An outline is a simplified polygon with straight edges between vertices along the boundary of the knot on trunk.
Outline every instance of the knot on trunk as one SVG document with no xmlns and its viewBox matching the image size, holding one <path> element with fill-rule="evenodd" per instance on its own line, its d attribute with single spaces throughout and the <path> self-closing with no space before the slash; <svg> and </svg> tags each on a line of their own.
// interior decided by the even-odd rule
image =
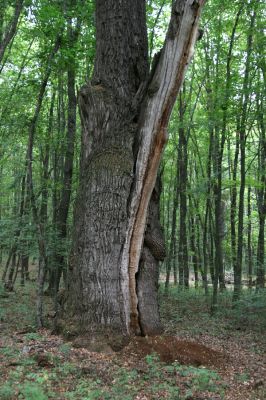
<svg viewBox="0 0 266 400">
<path fill-rule="evenodd" d="M 164 244 L 163 236 L 157 232 L 146 232 L 144 240 L 145 245 L 148 247 L 155 259 L 159 261 L 163 261 L 165 259 L 166 255 L 165 242 Z"/>
</svg>

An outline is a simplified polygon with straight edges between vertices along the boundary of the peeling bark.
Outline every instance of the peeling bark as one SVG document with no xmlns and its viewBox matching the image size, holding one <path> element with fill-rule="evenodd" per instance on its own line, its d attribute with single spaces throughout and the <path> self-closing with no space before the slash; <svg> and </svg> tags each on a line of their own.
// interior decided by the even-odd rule
<svg viewBox="0 0 266 400">
<path fill-rule="evenodd" d="M 131 318 L 131 327 L 135 332 L 139 331 L 138 316 L 135 274 L 137 273 L 144 235 L 148 207 L 155 182 L 162 152 L 167 139 L 167 126 L 174 102 L 183 82 L 184 76 L 192 55 L 198 32 L 198 23 L 200 12 L 204 1 L 178 1 L 174 4 L 167 37 L 155 72 L 146 96 L 140 118 L 139 129 L 140 144 L 136 164 L 136 171 L 133 194 L 131 204 L 131 211 L 122 259 L 122 270 L 129 270 L 129 283 Z"/>
</svg>

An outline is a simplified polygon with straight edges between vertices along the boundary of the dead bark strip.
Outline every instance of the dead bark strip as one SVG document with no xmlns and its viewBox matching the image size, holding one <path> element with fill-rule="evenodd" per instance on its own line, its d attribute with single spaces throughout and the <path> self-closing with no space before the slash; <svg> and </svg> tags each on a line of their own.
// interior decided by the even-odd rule
<svg viewBox="0 0 266 400">
<path fill-rule="evenodd" d="M 198 23 L 204 0 L 191 0 L 183 1 L 177 0 L 173 7 L 171 19 L 165 43 L 152 79 L 147 92 L 139 122 L 139 132 L 140 144 L 136 164 L 136 170 L 132 198 L 130 208 L 130 214 L 125 243 L 122 255 L 121 273 L 129 276 L 130 310 L 130 320 L 127 325 L 134 332 L 139 332 L 138 300 L 136 290 L 136 278 L 143 242 L 143 238 L 146 225 L 147 211 L 151 196 L 155 183 L 158 169 L 163 149 L 167 140 L 167 126 L 176 97 L 182 85 L 185 73 L 192 56 L 198 32 Z"/>
</svg>

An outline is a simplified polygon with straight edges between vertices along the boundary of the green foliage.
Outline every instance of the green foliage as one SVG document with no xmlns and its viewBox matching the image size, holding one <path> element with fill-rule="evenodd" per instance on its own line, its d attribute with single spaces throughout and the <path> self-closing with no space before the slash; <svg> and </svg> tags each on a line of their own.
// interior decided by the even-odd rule
<svg viewBox="0 0 266 400">
<path fill-rule="evenodd" d="M 0 298 L 2 297 L 4 298 L 6 294 L 5 290 L 3 286 L 2 282 L 0 282 Z M 0 320 L 1 318 L 4 313 L 4 310 L 1 306 L 0 311 Z"/>
<path fill-rule="evenodd" d="M 68 356 L 70 353 L 71 349 L 71 345 L 66 343 L 63 343 L 63 344 L 59 346 L 59 351 L 65 355 L 66 356 Z"/>
<path fill-rule="evenodd" d="M 171 10 L 171 1 L 167 0 L 161 0 L 153 1 L 154 0 L 146 2 L 147 19 L 147 23 L 149 44 L 149 52 L 150 58 L 153 57 L 156 52 L 160 51 L 163 45 L 169 21 L 170 14 Z"/>
<path fill-rule="evenodd" d="M 36 332 L 29 332 L 31 333 L 27 333 L 25 336 L 25 338 L 29 341 L 35 341 L 42 340 L 43 338 L 43 336 Z"/>
<path fill-rule="evenodd" d="M 250 378 L 250 377 L 249 373 L 245 372 L 244 373 L 238 374 L 237 373 L 237 378 L 239 381 L 244 383 L 244 382 L 249 380 Z"/>
<path fill-rule="evenodd" d="M 106 400 L 119 399 L 133 400 L 138 393 L 144 393 L 151 396 L 155 399 L 160 398 L 160 393 L 164 393 L 165 398 L 172 400 L 182 400 L 188 398 L 188 390 L 186 394 L 181 394 L 178 385 L 178 377 L 182 378 L 186 377 L 186 384 L 192 396 L 199 391 L 215 393 L 222 395 L 224 391 L 224 385 L 220 377 L 216 372 L 206 369 L 183 366 L 175 362 L 171 365 L 167 365 L 160 363 L 157 355 L 153 354 L 146 357 L 147 370 L 144 374 L 140 373 L 136 370 L 117 369 L 113 375 L 112 386 L 108 391 L 102 388 L 102 381 L 87 382 L 82 379 L 74 391 L 67 394 L 67 399 L 73 399 L 77 398 L 84 399 L 95 399 L 100 398 Z"/>
<path fill-rule="evenodd" d="M 0 236 L 1 248 L 5 256 L 15 242 L 19 251 L 32 255 L 38 254 L 36 239 L 37 231 L 32 219 L 29 200 L 25 193 L 26 209 L 25 215 L 20 219 L 21 194 L 28 139 L 28 127 L 33 115 L 40 87 L 50 53 L 58 34 L 61 38 L 61 46 L 51 67 L 51 73 L 38 120 L 33 158 L 33 177 L 38 209 L 42 206 L 43 193 L 47 189 L 47 217 L 45 224 L 46 251 L 50 268 L 56 268 L 54 253 L 68 258 L 71 241 L 70 234 L 72 225 L 73 207 L 79 177 L 80 123 L 78 115 L 73 181 L 72 202 L 68 220 L 68 239 L 61 240 L 54 221 L 61 191 L 64 186 L 62 171 L 65 157 L 68 103 L 67 88 L 67 72 L 70 67 L 75 71 L 77 89 L 92 75 L 95 52 L 95 2 L 77 0 L 66 4 L 56 1 L 41 0 L 37 2 L 27 1 L 13 42 L 7 52 L 0 74 L 0 182 L 1 186 L 0 205 Z M 237 2 L 209 0 L 204 8 L 201 22 L 204 32 L 203 38 L 198 42 L 195 54 L 184 84 L 181 97 L 185 107 L 182 122 L 179 113 L 179 101 L 175 106 L 169 126 L 169 140 L 163 160 L 163 188 L 161 212 L 168 251 L 170 246 L 174 203 L 177 190 L 173 190 L 179 174 L 177 166 L 179 143 L 178 135 L 180 128 L 184 129 L 188 139 L 188 179 L 186 193 L 192 200 L 188 202 L 187 223 L 192 216 L 199 226 L 196 256 L 202 259 L 204 218 L 209 183 L 212 187 L 217 180 L 217 172 L 214 167 L 216 156 L 212 156 L 209 182 L 207 165 L 210 146 L 210 131 L 215 130 L 219 142 L 225 110 L 226 124 L 226 133 L 222 167 L 222 193 L 225 204 L 225 234 L 223 244 L 227 269 L 232 269 L 232 254 L 230 232 L 230 222 L 231 190 L 236 187 L 239 191 L 240 176 L 238 164 L 236 181 L 231 176 L 238 135 L 239 119 L 243 108 L 241 104 L 244 94 L 248 96 L 248 111 L 245 122 L 247 131 L 246 146 L 246 187 L 251 186 L 251 220 L 252 224 L 251 241 L 254 265 L 256 260 L 256 250 L 259 228 L 257 198 L 258 191 L 263 189 L 263 167 L 258 154 L 264 123 L 259 120 L 259 108 L 263 111 L 264 105 L 263 93 L 264 45 L 263 29 L 264 25 L 263 1 Z M 172 2 L 168 0 L 151 0 L 146 2 L 148 36 L 150 61 L 162 47 L 168 24 Z M 251 76 L 245 94 L 243 87 L 243 72 L 245 67 L 250 18 L 254 10 L 256 15 L 251 62 Z M 236 17 L 241 5 L 241 10 L 230 60 L 230 72 L 229 89 L 225 85 L 231 37 Z M 11 19 L 14 5 L 9 2 L 4 13 L 4 24 Z M 79 32 L 78 41 L 72 42 L 68 33 L 69 24 Z M 48 178 L 43 176 L 43 163 L 46 149 L 49 157 Z M 214 201 L 215 197 L 212 190 L 209 196 L 213 219 Z M 54 106 L 50 132 L 49 117 L 53 95 Z M 213 240 L 213 233 L 208 232 L 208 247 Z M 227 90 L 229 90 L 228 104 L 224 104 Z M 244 233 L 246 237 L 248 219 L 246 216 Z M 177 244 L 179 232 L 177 228 L 174 240 Z M 193 252 L 188 240 L 190 260 Z M 178 227 L 179 210 L 175 219 Z M 246 256 L 243 271 L 247 270 Z M 245 198 L 245 209 L 247 204 L 247 192 Z M 186 228 L 190 235 L 190 224 Z"/>
<path fill-rule="evenodd" d="M 28 400 L 35 399 L 56 399 L 60 396 L 65 399 L 72 400 L 134 400 L 139 394 L 155 400 L 162 398 L 170 400 L 187 400 L 192 397 L 217 398 L 223 399 L 224 393 L 228 388 L 218 372 L 202 366 L 198 368 L 187 365 L 182 365 L 177 362 L 166 364 L 160 361 L 156 353 L 146 356 L 145 360 L 140 360 L 127 364 L 124 359 L 120 359 L 118 354 L 106 361 L 105 357 L 101 358 L 85 357 L 81 360 L 72 356 L 70 343 L 59 344 L 56 351 L 46 352 L 47 360 L 51 363 L 51 367 L 41 367 L 37 361 L 36 355 L 23 351 L 24 347 L 30 345 L 38 349 L 44 347 L 50 339 L 52 344 L 56 337 L 48 338 L 38 333 L 30 332 L 19 336 L 19 342 L 15 338 L 14 345 L 8 345 L 0 348 L 0 359 L 5 361 L 0 366 L 0 398 Z M 232 309 L 231 304 L 232 292 L 221 293 L 217 313 L 214 317 L 210 316 L 208 303 L 201 288 L 181 291 L 170 285 L 167 297 L 161 292 L 161 312 L 168 334 L 189 336 L 201 339 L 203 334 L 213 338 L 214 342 L 223 335 L 232 337 L 236 335 L 236 339 L 246 331 L 249 344 L 245 349 L 256 353 L 264 350 L 255 343 L 255 337 L 259 332 L 263 338 L 263 317 L 266 301 L 264 291 L 244 291 L 242 299 Z M 243 370 L 235 375 L 235 381 L 241 384 L 250 381 L 252 374 L 247 370 Z M 7 300 L 5 308 L 8 315 L 15 313 L 18 306 L 11 295 Z M 21 326 L 25 326 L 27 309 L 20 316 Z M 2 338 L 9 343 L 12 336 L 9 330 Z M 28 308 L 33 306 L 33 299 L 31 295 L 26 297 L 24 292 L 24 297 L 29 298 Z M 32 294 L 33 286 L 26 286 L 26 290 Z M 6 365 L 12 365 L 12 368 L 6 369 Z M 16 323 L 13 331 L 17 330 Z M 24 342 L 23 347 L 20 340 Z"/>
<path fill-rule="evenodd" d="M 223 307 L 223 300 L 221 300 L 222 303 L 217 316 L 224 315 L 230 318 L 232 325 L 237 327 L 241 330 L 253 327 L 253 329 L 259 331 L 264 332 L 266 328 L 266 294 L 264 290 L 259 291 L 249 290 L 245 290 L 242 294 L 241 299 L 234 303 L 233 307 Z M 231 294 L 223 295 L 224 298 L 229 295 L 231 298 Z"/>
<path fill-rule="evenodd" d="M 79 372 L 76 366 L 69 362 L 66 362 L 62 363 L 58 363 L 58 368 L 57 370 L 59 374 L 63 376 L 67 376 L 70 374 L 74 375 L 78 377 L 79 373 Z"/>
<path fill-rule="evenodd" d="M 19 397 L 20 399 L 31 400 L 48 400 L 49 397 L 45 394 L 40 385 L 30 382 L 28 382 L 24 384 L 21 389 L 20 392 L 21 393 Z"/>
<path fill-rule="evenodd" d="M 18 356 L 19 353 L 17 349 L 13 349 L 12 347 L 2 347 L 0 350 L 0 354 L 1 354 L 8 358 L 13 358 L 17 356 Z"/>
<path fill-rule="evenodd" d="M 178 324 L 180 334 L 184 333 L 188 331 L 194 335 L 202 334 L 207 331 L 210 336 L 220 336 L 222 333 L 227 334 L 228 330 L 232 331 L 236 335 L 240 334 L 244 331 L 249 331 L 253 333 L 263 333 L 266 328 L 266 294 L 264 290 L 259 291 L 244 289 L 242 293 L 241 299 L 237 302 L 232 303 L 232 299 L 233 293 L 231 289 L 219 293 L 219 301 L 217 307 L 216 313 L 212 316 L 211 307 L 211 291 L 207 299 L 202 288 L 186 290 L 182 291 L 171 285 L 166 296 L 162 287 L 160 288 L 161 310 L 163 321 L 173 321 L 172 325 Z"/>
<path fill-rule="evenodd" d="M 10 400 L 14 395 L 14 389 L 12 384 L 8 382 L 1 387 L 0 388 L 0 398 L 3 400 Z"/>
<path fill-rule="evenodd" d="M 214 228 L 215 224 L 215 193 L 213 189 L 217 183 L 218 174 L 216 166 L 218 153 L 222 154 L 221 166 L 222 174 L 221 190 L 224 207 L 224 235 L 222 239 L 222 248 L 225 258 L 225 269 L 229 271 L 233 266 L 232 258 L 231 225 L 232 189 L 237 188 L 237 201 L 235 205 L 235 213 L 236 233 L 238 225 L 238 207 L 240 183 L 240 154 L 236 166 L 236 178 L 233 179 L 234 160 L 239 136 L 239 124 L 242 119 L 242 127 L 246 132 L 245 150 L 246 172 L 244 203 L 245 214 L 243 236 L 247 244 L 248 221 L 247 212 L 248 192 L 247 188 L 251 187 L 251 238 L 253 273 L 256 273 L 255 269 L 259 227 L 258 222 L 258 191 L 262 192 L 265 184 L 260 164 L 265 156 L 259 156 L 258 147 L 264 141 L 265 121 L 259 118 L 259 108 L 265 109 L 263 95 L 264 79 L 260 69 L 262 42 L 262 34 L 261 23 L 264 18 L 262 1 L 236 2 L 213 0 L 206 2 L 200 24 L 204 31 L 203 37 L 197 44 L 193 61 L 189 68 L 180 98 L 183 105 L 183 111 L 178 100 L 173 111 L 169 128 L 169 141 L 164 155 L 163 170 L 163 193 L 161 199 L 161 213 L 169 256 L 172 262 L 177 264 L 179 236 L 180 208 L 180 167 L 179 163 L 180 155 L 179 133 L 181 128 L 184 129 L 187 142 L 188 173 L 185 192 L 187 199 L 186 229 L 188 237 L 188 251 L 191 256 L 191 217 L 196 221 L 197 228 L 196 237 L 196 254 L 199 266 L 203 267 L 203 250 L 206 246 L 203 242 L 205 218 L 208 200 L 211 208 L 211 226 L 207 225 L 207 255 L 213 259 L 208 261 L 208 273 L 215 256 Z M 250 34 L 250 21 L 254 11 L 256 13 L 255 26 L 253 33 L 248 87 L 243 87 L 243 81 L 247 58 L 247 41 Z M 242 248 L 243 254 L 243 274 L 248 271 L 248 246 Z M 174 204 L 177 204 L 175 237 L 172 238 Z M 246 98 L 248 106 L 247 114 L 243 116 L 243 98 Z M 170 245 L 175 242 L 175 255 L 170 254 Z M 224 128 L 224 146 L 221 150 L 221 139 Z M 257 46 L 257 42 L 261 43 L 260 51 Z M 207 160 L 211 154 L 210 165 Z M 233 53 L 229 57 L 230 47 Z M 189 264 L 191 272 L 193 265 Z"/>
<path fill-rule="evenodd" d="M 263 118 L 259 120 L 259 110 L 263 108 L 264 75 L 265 65 L 263 50 L 263 5 L 261 1 L 240 2 L 209 0 L 205 7 L 201 24 L 204 28 L 204 37 L 197 44 L 197 49 L 180 97 L 185 106 L 183 118 L 180 118 L 180 101 L 175 105 L 169 127 L 169 142 L 163 159 L 163 188 L 161 212 L 168 250 L 171 242 L 173 212 L 178 186 L 179 131 L 185 130 L 187 141 L 188 175 L 186 192 L 188 208 L 187 223 L 191 217 L 196 219 L 197 250 L 188 249 L 190 258 L 196 254 L 203 264 L 203 230 L 207 199 L 212 211 L 209 230 L 213 229 L 215 196 L 212 189 L 208 195 L 208 186 L 214 187 L 218 179 L 215 167 L 217 154 L 213 152 L 208 176 L 208 162 L 211 132 L 215 134 L 215 144 L 220 141 L 223 122 L 226 117 L 225 147 L 222 162 L 222 196 L 225 207 L 225 233 L 223 244 L 227 271 L 232 270 L 231 217 L 230 213 L 232 189 L 240 187 L 239 164 L 236 179 L 231 178 L 240 122 L 246 123 L 246 187 L 251 187 L 251 216 L 245 218 L 243 234 L 246 240 L 248 221 L 252 223 L 251 239 L 252 259 L 255 266 L 258 234 L 258 192 L 264 189 L 262 158 L 257 151 L 262 147 Z M 61 35 L 61 46 L 51 68 L 51 73 L 38 121 L 33 159 L 34 187 L 38 209 L 42 206 L 43 193 L 47 190 L 47 217 L 45 223 L 46 254 L 51 268 L 56 268 L 54 254 L 67 256 L 71 246 L 70 237 L 61 241 L 55 222 L 58 203 L 64 183 L 62 173 L 67 143 L 66 138 L 67 98 L 67 72 L 70 68 L 76 72 L 76 86 L 80 87 L 92 75 L 95 50 L 95 2 L 78 0 L 65 7 L 58 1 L 43 0 L 36 2 L 27 2 L 14 40 L 6 54 L 0 77 L 0 235 L 1 248 L 5 257 L 14 243 L 19 253 L 37 254 L 36 238 L 38 233 L 32 219 L 28 194 L 21 195 L 25 166 L 29 124 L 33 117 L 36 101 L 49 56 L 57 35 Z M 146 371 L 119 367 L 111 371 L 111 385 L 94 377 L 84 378 L 82 370 L 70 361 L 63 362 L 61 356 L 50 357 L 55 366 L 53 370 L 41 371 L 31 357 L 23 356 L 17 349 L 7 346 L 0 349 L 0 355 L 11 361 L 15 360 L 19 367 L 10 372 L 8 380 L 0 389 L 0 398 L 7 399 L 17 396 L 25 400 L 55 398 L 52 388 L 53 384 L 71 376 L 74 382 L 69 392 L 64 394 L 66 399 L 132 399 L 142 391 L 153 398 L 159 398 L 161 391 L 167 399 L 186 399 L 205 391 L 222 395 L 224 388 L 220 378 L 215 372 L 207 369 L 182 366 L 177 363 L 168 366 L 160 363 L 157 354 L 146 356 Z M 241 300 L 232 304 L 232 290 L 220 293 L 216 314 L 210 318 L 210 299 L 205 297 L 202 289 L 182 291 L 170 286 L 167 298 L 161 293 L 163 316 L 173 334 L 187 332 L 193 335 L 199 335 L 205 332 L 214 337 L 228 331 L 236 335 L 245 330 L 255 333 L 266 329 L 266 301 L 265 292 L 244 291 Z M 170 13 L 171 0 L 146 1 L 150 60 L 162 47 Z M 9 301 L 1 297 L 5 290 L 0 284 L 0 319 L 21 326 L 21 314 L 25 316 L 23 324 L 34 325 L 34 309 L 29 298 L 17 292 L 8 312 L 5 307 Z M 243 74 L 246 62 L 250 17 L 254 11 L 256 15 L 251 58 L 252 70 L 247 89 L 243 90 Z M 241 5 L 241 11 L 230 61 L 230 79 L 227 88 L 226 79 L 230 41 L 236 16 Z M 79 131 L 77 135 L 72 198 L 74 200 L 78 184 L 80 136 Z M 80 32 L 77 42 L 71 43 L 68 33 L 68 23 L 75 29 L 80 21 Z M 44 340 L 41 334 L 33 332 L 24 335 L 27 342 Z M 70 345 L 64 344 L 58 348 L 64 358 L 70 357 Z M 248 97 L 248 110 L 245 122 L 242 115 L 244 95 Z M 43 176 L 46 149 L 49 157 L 48 177 Z M 4 13 L 5 24 L 10 20 L 13 11 L 11 4 Z M 208 234 L 208 254 L 210 254 L 214 236 L 211 230 Z M 178 385 L 181 379 L 186 381 L 187 392 L 182 394 Z M 176 247 L 173 262 L 177 257 L 177 241 L 182 232 L 177 229 L 174 239 Z M 55 100 L 50 130 L 49 118 L 53 96 Z M 25 200 L 25 214 L 20 218 L 21 200 Z M 68 232 L 72 227 L 72 206 L 68 221 Z M 18 395 L 15 383 L 24 380 Z M 248 378 L 244 372 L 238 379 L 242 382 Z M 178 227 L 179 210 L 175 219 Z M 247 190 L 244 203 L 247 209 Z M 186 230 L 191 234 L 189 223 Z"/>
</svg>

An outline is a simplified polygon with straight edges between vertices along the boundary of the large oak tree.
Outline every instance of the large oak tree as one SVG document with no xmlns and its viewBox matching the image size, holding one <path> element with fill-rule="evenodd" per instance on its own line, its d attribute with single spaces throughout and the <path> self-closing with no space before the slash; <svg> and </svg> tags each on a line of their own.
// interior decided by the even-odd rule
<svg viewBox="0 0 266 400">
<path fill-rule="evenodd" d="M 167 139 L 167 126 L 172 108 L 183 81 L 185 72 L 192 55 L 198 32 L 198 21 L 204 0 L 178 0 L 173 3 L 170 23 L 163 48 L 155 58 L 151 70 L 149 64 L 144 0 L 96 0 L 96 52 L 93 77 L 79 92 L 79 105 L 83 131 L 82 144 L 80 186 L 75 211 L 73 245 L 64 318 L 66 330 L 74 334 L 86 334 L 90 339 L 110 335 L 113 342 L 114 336 L 127 337 L 131 334 L 154 334 L 161 331 L 157 300 L 158 261 L 164 258 L 165 252 L 159 218 L 159 205 L 160 183 L 156 178 L 161 155 Z"/>
</svg>

